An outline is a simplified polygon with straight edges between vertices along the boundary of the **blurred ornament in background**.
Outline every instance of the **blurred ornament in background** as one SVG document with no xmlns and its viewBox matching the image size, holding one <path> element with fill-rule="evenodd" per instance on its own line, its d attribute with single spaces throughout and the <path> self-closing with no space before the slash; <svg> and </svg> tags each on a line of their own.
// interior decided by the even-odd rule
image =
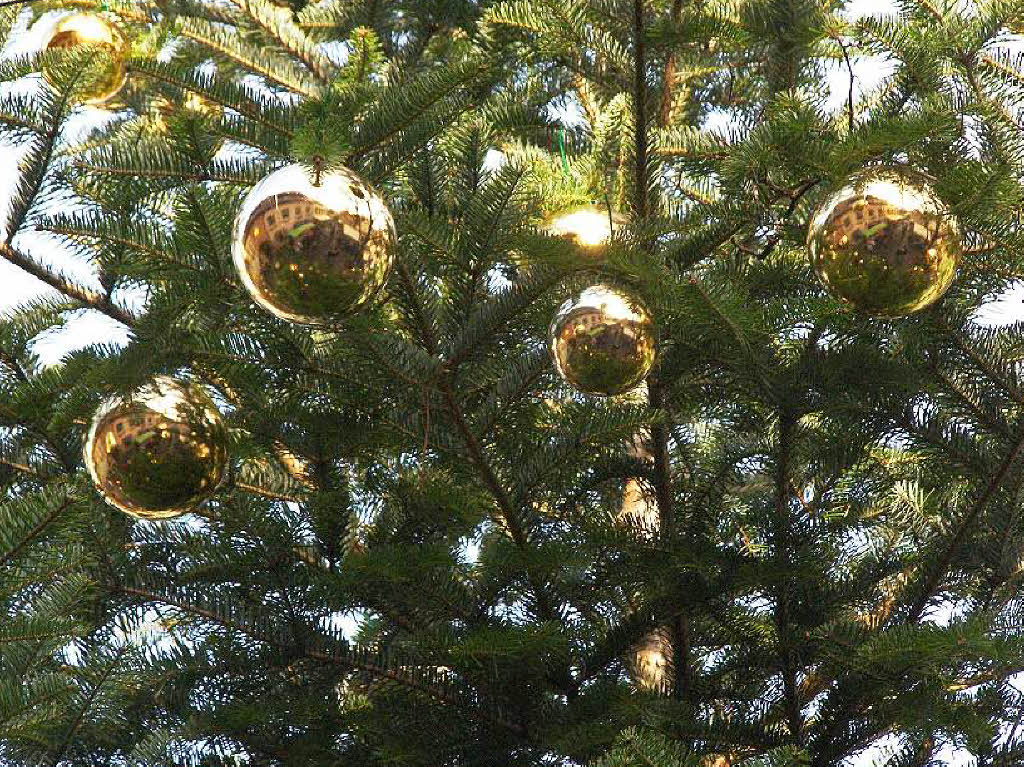
<svg viewBox="0 0 1024 767">
<path fill-rule="evenodd" d="M 161 121 L 165 123 L 177 114 L 183 114 L 187 116 L 215 119 L 220 118 L 223 114 L 223 107 L 200 94 L 193 92 L 188 92 L 178 101 L 174 101 L 162 95 L 156 96 L 152 102 L 153 109 Z"/>
<path fill-rule="evenodd" d="M 227 430 L 212 400 L 199 385 L 179 382 L 169 377 L 159 376 L 127 398 L 113 398 L 102 404 L 93 417 L 84 448 L 85 465 L 96 488 L 110 505 L 136 518 L 148 520 L 164 520 L 183 515 L 213 495 L 225 474 L 228 461 Z"/>
<path fill-rule="evenodd" d="M 618 289 L 601 283 L 587 288 L 563 304 L 550 325 L 549 336 L 550 349 L 557 371 L 573 387 L 585 394 L 608 396 L 622 394 L 638 386 L 650 372 L 655 359 L 655 335 L 654 324 L 647 309 L 639 300 Z"/>
<path fill-rule="evenodd" d="M 842 188 L 827 199 L 812 218 L 807 235 L 811 263 L 828 291 L 857 310 L 872 315 L 892 317 L 905 316 L 925 308 L 941 298 L 953 281 L 963 249 L 958 223 L 934 192 L 929 178 L 915 171 L 894 167 L 878 167 L 865 170 L 853 176 Z"/>
<path fill-rule="evenodd" d="M 543 225 L 542 230 L 554 237 L 563 238 L 577 247 L 588 257 L 597 258 L 602 256 L 614 233 L 626 225 L 627 219 L 609 208 L 591 204 L 570 209 L 553 217 Z"/>
<path fill-rule="evenodd" d="M 643 639 L 633 646 L 626 658 L 627 671 L 636 688 L 657 694 L 668 694 L 674 679 L 673 659 L 673 650 L 670 633 L 667 628 L 657 628 L 646 635 Z"/>
<path fill-rule="evenodd" d="M 257 303 L 281 319 L 307 325 L 331 325 L 366 304 L 383 288 L 392 267 L 397 239 L 393 219 L 384 199 L 372 186 L 347 169 L 324 172 L 316 184 L 313 172 L 295 163 L 273 172 L 250 190 L 236 219 L 232 247 L 233 262 L 246 289 Z"/>
<path fill-rule="evenodd" d="M 87 70 L 78 86 L 77 93 L 85 105 L 99 106 L 109 102 L 121 91 L 127 80 L 126 60 L 128 55 L 129 47 L 124 36 L 119 29 L 101 15 L 84 12 L 75 12 L 58 18 L 47 33 L 43 47 L 45 51 L 72 50 L 76 48 L 94 47 L 101 58 Z M 55 76 L 50 62 L 42 67 L 43 76 L 51 85 L 55 85 Z"/>
<path fill-rule="evenodd" d="M 167 135 L 170 127 L 176 118 L 182 118 L 202 121 L 200 140 L 207 148 L 210 155 L 216 154 L 224 144 L 224 139 L 206 126 L 206 122 L 215 122 L 223 116 L 224 111 L 222 106 L 195 92 L 188 92 L 178 101 L 174 101 L 162 95 L 157 95 L 151 102 L 153 124 L 160 134 Z"/>
</svg>

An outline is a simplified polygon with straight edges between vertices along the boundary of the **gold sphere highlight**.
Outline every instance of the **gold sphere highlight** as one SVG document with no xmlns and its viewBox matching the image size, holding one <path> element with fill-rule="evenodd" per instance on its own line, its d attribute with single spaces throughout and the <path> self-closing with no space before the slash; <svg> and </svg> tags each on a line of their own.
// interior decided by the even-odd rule
<svg viewBox="0 0 1024 767">
<path fill-rule="evenodd" d="M 602 256 L 614 232 L 625 226 L 628 220 L 619 213 L 611 212 L 608 208 L 595 205 L 586 205 L 573 208 L 563 212 L 552 218 L 542 227 L 549 234 L 566 240 L 574 245 L 587 256 L 595 258 Z"/>
<path fill-rule="evenodd" d="M 94 415 L 84 448 L 84 461 L 95 487 L 110 505 L 136 518 L 147 520 L 167 520 L 186 513 L 211 496 L 223 479 L 228 463 L 227 430 L 213 402 L 200 387 L 161 375 L 127 399 L 113 398 L 103 403 Z"/>
<path fill-rule="evenodd" d="M 810 221 L 808 244 L 812 265 L 829 292 L 857 310 L 872 315 L 890 317 L 906 316 L 929 306 L 942 297 L 954 279 L 963 248 L 958 224 L 934 192 L 927 176 L 905 169 L 887 167 L 869 169 L 854 176 L 844 187 L 827 199 Z"/>
<path fill-rule="evenodd" d="M 233 261 L 243 283 L 256 302 L 279 318 L 305 325 L 330 325 L 366 304 L 382 289 L 392 268 L 397 238 L 391 213 L 380 194 L 354 173 L 346 169 L 323 174 L 318 186 L 304 167 L 295 163 L 272 173 L 249 192 L 236 219 L 232 249 Z"/>
<path fill-rule="evenodd" d="M 127 82 L 126 60 L 128 53 L 128 45 L 122 33 L 103 17 L 92 13 L 76 12 L 58 19 L 49 32 L 43 48 L 48 51 L 67 50 L 85 46 L 96 46 L 104 60 L 92 67 L 78 91 L 83 104 L 97 106 L 110 102 L 121 90 Z M 49 67 L 44 65 L 42 72 L 47 81 L 54 85 L 54 77 Z"/>
<path fill-rule="evenodd" d="M 645 306 L 637 299 L 609 285 L 599 284 L 587 288 L 564 303 L 552 321 L 549 332 L 549 346 L 556 369 L 567 382 L 582 393 L 599 396 L 609 396 L 622 394 L 636 387 L 646 378 L 655 360 L 655 332 L 653 320 Z"/>
</svg>

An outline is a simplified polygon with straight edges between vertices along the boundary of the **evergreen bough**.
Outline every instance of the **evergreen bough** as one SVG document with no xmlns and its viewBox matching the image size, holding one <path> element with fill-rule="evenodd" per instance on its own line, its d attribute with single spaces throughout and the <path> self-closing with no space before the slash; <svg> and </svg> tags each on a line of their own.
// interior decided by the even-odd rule
<svg viewBox="0 0 1024 767">
<path fill-rule="evenodd" d="M 14 765 L 489 767 L 588 765 L 595 767 L 836 767 L 881 742 L 879 766 L 925 767 L 956 746 L 987 767 L 1024 763 L 1024 700 L 1013 679 L 1023 668 L 1024 325 L 979 326 L 973 312 L 1023 273 L 1024 62 L 1006 43 L 1024 24 L 1021 0 L 900 0 L 898 16 L 849 20 L 832 0 L 324 0 L 292 9 L 261 0 L 74 2 L 116 16 L 132 42 L 129 84 L 109 119 L 83 129 L 74 94 L 96 54 L 29 54 L 0 60 L 0 136 L 21 152 L 2 229 L 0 256 L 53 288 L 0 320 L 0 763 Z M 282 324 L 248 301 L 230 265 L 231 225 L 241 196 L 276 166 L 313 159 L 358 171 L 388 196 L 402 240 L 384 300 L 331 333 Z M 870 320 L 845 311 L 814 281 L 804 245 L 808 218 L 830 189 L 867 164 L 899 161 L 929 174 L 968 234 L 968 251 L 952 289 L 939 305 L 905 320 Z M 81 438 L 98 403 L 159 375 L 189 375 L 212 390 L 231 428 L 233 471 L 216 499 L 179 524 L 141 525 L 105 506 L 81 467 Z M 538 228 L 545 215 L 594 198 L 630 217 L 598 271 L 645 296 L 662 336 L 648 401 L 580 399 L 555 378 L 543 344 L 548 320 L 567 294 L 587 281 L 570 246 Z M 126 345 L 99 338 L 50 367 L 34 356 L 32 342 L 87 310 L 131 331 Z M 877 89 L 830 111 L 824 77 L 868 54 L 895 66 Z M 631 648 L 659 629 L 671 639 L 671 668 L 655 690 L 634 684 L 627 669 Z M 219 117 L 182 113 L 159 131 L 149 116 L 156 95 L 180 106 L 191 93 L 223 108 Z M 33 18 L 71 3 L 0 8 L 0 40 L 13 43 Z M 628 480 L 640 480 L 653 514 L 646 527 L 623 524 L 619 509 Z M 94 269 L 84 283 L 52 256 L 57 247 Z M 47 55 L 54 86 L 30 79 Z M 649 435 L 649 458 L 634 449 L 636 435 Z"/>
</svg>

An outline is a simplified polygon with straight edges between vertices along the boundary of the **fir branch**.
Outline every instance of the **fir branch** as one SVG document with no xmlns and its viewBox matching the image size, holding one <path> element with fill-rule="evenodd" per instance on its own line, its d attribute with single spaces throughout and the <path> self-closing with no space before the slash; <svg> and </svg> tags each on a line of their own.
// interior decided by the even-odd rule
<svg viewBox="0 0 1024 767">
<path fill-rule="evenodd" d="M 947 572 L 965 538 L 973 529 L 973 524 L 986 508 L 991 499 L 1003 484 L 1024 448 L 1024 431 L 1022 431 L 1003 461 L 969 511 L 961 520 L 954 535 L 949 541 L 935 565 L 929 568 L 930 572 L 925 581 L 918 598 L 911 604 L 905 623 L 914 623 L 919 619 L 930 601 L 940 587 Z"/>
<path fill-rule="evenodd" d="M 89 692 L 79 709 L 74 719 L 69 726 L 62 740 L 50 761 L 50 767 L 57 767 L 67 749 L 100 692 L 115 670 L 123 657 L 131 646 L 126 640 L 105 666 L 98 680 L 93 683 Z"/>
<path fill-rule="evenodd" d="M 670 124 L 674 102 L 674 96 L 677 74 L 677 59 L 674 51 L 670 51 L 666 59 L 663 76 L 663 87 L 659 112 L 659 123 L 660 127 L 666 127 Z M 674 0 L 669 14 L 670 24 L 675 27 L 679 22 L 683 6 L 683 0 Z"/>
<path fill-rule="evenodd" d="M 77 285 L 60 275 L 39 264 L 35 260 L 5 244 L 0 244 L 0 256 L 38 279 L 69 297 L 116 320 L 129 327 L 134 327 L 137 321 L 135 316 L 113 303 L 109 297 Z"/>
<path fill-rule="evenodd" d="M 2 567 L 19 555 L 30 543 L 41 535 L 72 505 L 71 497 L 65 496 L 62 502 L 54 507 L 50 513 L 22 535 L 19 541 L 15 546 L 0 554 L 0 567 Z"/>
<path fill-rule="evenodd" d="M 290 54 L 299 61 L 325 85 L 329 84 L 337 74 L 333 65 L 315 46 L 292 21 L 291 14 L 286 11 L 282 12 L 281 7 L 265 0 L 230 0 L 233 4 L 241 10 Z"/>
</svg>

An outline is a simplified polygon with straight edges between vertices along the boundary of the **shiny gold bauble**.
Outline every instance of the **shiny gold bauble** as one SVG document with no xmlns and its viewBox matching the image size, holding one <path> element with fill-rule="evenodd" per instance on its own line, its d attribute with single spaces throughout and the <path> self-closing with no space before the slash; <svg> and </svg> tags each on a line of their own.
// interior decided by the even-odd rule
<svg viewBox="0 0 1024 767">
<path fill-rule="evenodd" d="M 128 398 L 114 398 L 104 403 L 94 415 L 84 448 L 85 464 L 95 486 L 109 504 L 137 518 L 149 520 L 165 520 L 184 514 L 212 495 L 224 477 L 228 462 L 227 430 L 215 405 L 200 387 L 160 375 Z"/>
<path fill-rule="evenodd" d="M 542 227 L 544 231 L 553 236 L 562 238 L 573 244 L 586 256 L 596 258 L 602 256 L 614 233 L 626 225 L 627 219 L 620 214 L 613 212 L 608 208 L 596 205 L 583 205 L 564 211 L 552 218 Z"/>
<path fill-rule="evenodd" d="M 125 85 L 127 79 L 126 60 L 129 49 L 124 36 L 117 28 L 100 15 L 83 12 L 75 12 L 57 19 L 48 33 L 44 47 L 46 51 L 67 50 L 85 46 L 95 47 L 101 60 L 91 67 L 84 77 L 77 92 L 84 104 L 98 106 L 111 101 Z M 53 85 L 54 79 L 48 66 L 44 65 L 43 76 Z"/>
<path fill-rule="evenodd" d="M 650 314 L 641 302 L 618 289 L 601 283 L 587 288 L 564 303 L 551 323 L 549 334 L 550 350 L 558 373 L 572 386 L 583 393 L 601 396 L 619 395 L 633 389 L 645 379 L 655 360 L 655 329 Z"/>
<path fill-rule="evenodd" d="M 905 316 L 931 305 L 945 293 L 954 278 L 963 247 L 958 224 L 934 192 L 928 178 L 914 171 L 891 167 L 880 167 L 866 170 L 854 176 L 844 187 L 827 199 L 811 220 L 808 237 L 811 262 L 826 288 L 836 297 L 867 314 L 892 317 Z"/>
<path fill-rule="evenodd" d="M 244 285 L 257 303 L 281 319 L 308 325 L 330 325 L 367 303 L 383 286 L 393 265 L 396 240 L 394 223 L 385 201 L 375 189 L 348 169 L 324 173 L 316 186 L 311 172 L 296 163 L 275 171 L 253 188 L 244 201 L 235 224 L 231 255 Z"/>
</svg>

